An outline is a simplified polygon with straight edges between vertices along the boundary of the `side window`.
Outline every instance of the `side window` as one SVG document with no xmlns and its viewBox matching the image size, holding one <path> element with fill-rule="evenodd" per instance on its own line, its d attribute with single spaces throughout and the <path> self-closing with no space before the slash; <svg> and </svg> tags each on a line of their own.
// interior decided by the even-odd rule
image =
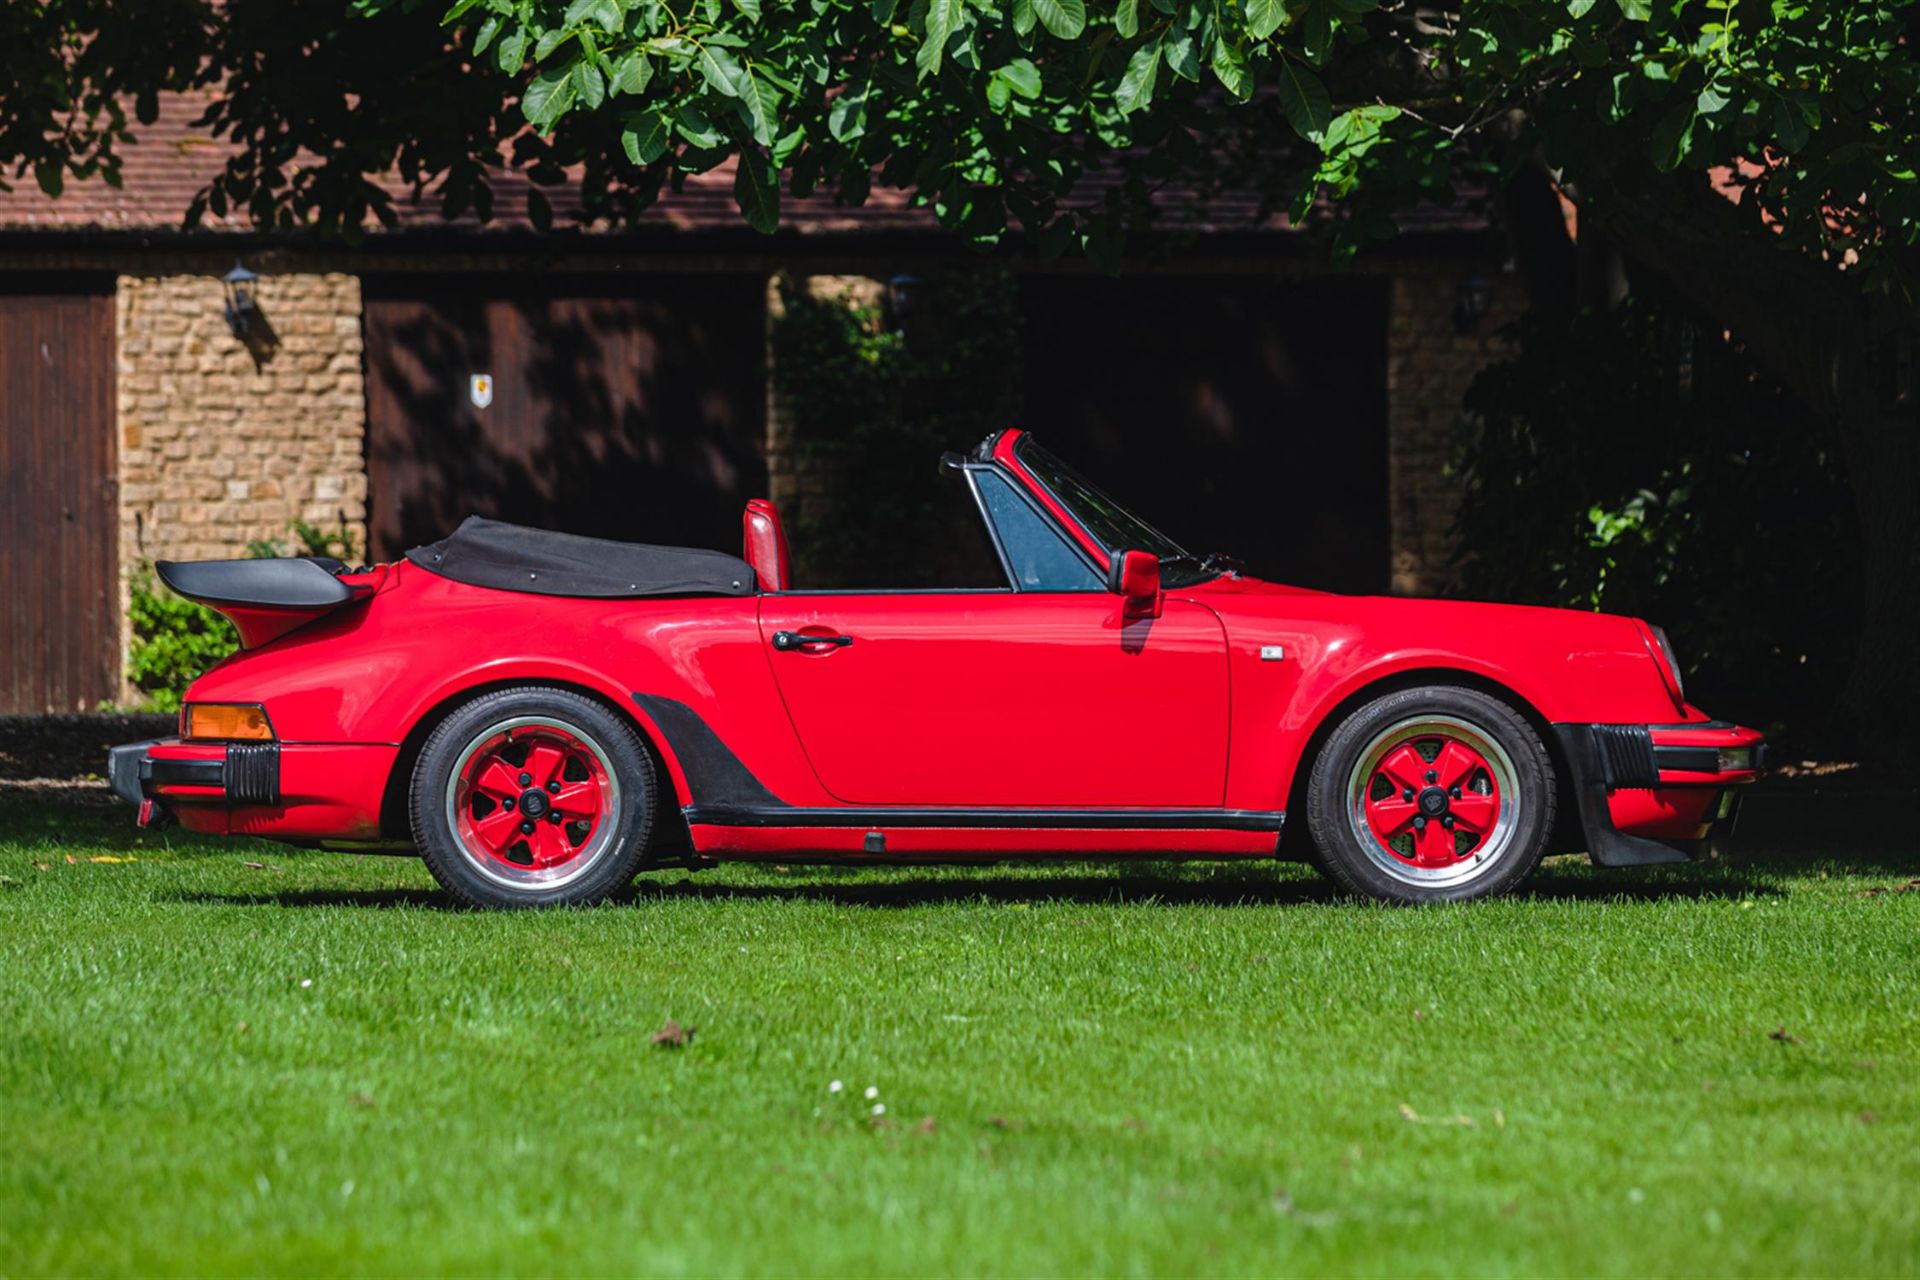
<svg viewBox="0 0 1920 1280">
<path fill-rule="evenodd" d="M 999 473 L 982 468 L 973 472 L 983 502 L 997 532 L 1020 590 L 1057 591 L 1104 590 L 1104 585 L 1087 562 L 1068 545 L 1061 536 Z"/>
</svg>

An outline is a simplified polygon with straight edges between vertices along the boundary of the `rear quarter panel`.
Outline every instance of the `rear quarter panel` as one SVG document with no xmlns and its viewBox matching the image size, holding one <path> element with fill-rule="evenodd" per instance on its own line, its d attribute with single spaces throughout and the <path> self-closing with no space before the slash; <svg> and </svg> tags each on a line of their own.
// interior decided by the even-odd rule
<svg viewBox="0 0 1920 1280">
<path fill-rule="evenodd" d="M 477 689 L 511 683 L 551 682 L 587 689 L 640 724 L 663 754 L 681 804 L 689 802 L 686 777 L 656 725 L 633 701 L 635 691 L 685 701 L 774 793 L 794 804 L 830 804 L 802 754 L 777 692 L 757 628 L 757 598 L 586 600 L 504 592 L 452 582 L 402 563 L 372 600 L 347 607 L 258 650 L 234 654 L 192 686 L 190 699 L 261 702 L 283 743 L 401 744 L 425 716 Z"/>
</svg>

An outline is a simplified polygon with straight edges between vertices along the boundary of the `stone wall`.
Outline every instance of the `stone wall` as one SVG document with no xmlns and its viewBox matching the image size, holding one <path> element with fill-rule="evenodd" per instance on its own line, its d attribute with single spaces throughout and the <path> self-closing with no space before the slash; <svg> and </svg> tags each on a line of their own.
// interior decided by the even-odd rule
<svg viewBox="0 0 1920 1280">
<path fill-rule="evenodd" d="M 1392 553 L 1391 586 L 1396 594 L 1435 594 L 1452 582 L 1453 524 L 1459 503 L 1459 481 L 1450 469 L 1450 458 L 1462 412 L 1462 398 L 1477 373 L 1502 352 L 1498 332 L 1525 309 L 1525 292 L 1517 276 L 1479 269 L 1488 286 L 1488 305 L 1478 324 L 1464 331 L 1455 322 L 1455 310 L 1476 270 L 1469 263 L 1397 271 L 1392 279 L 1389 307 L 1388 389 L 1389 411 L 1388 471 Z"/>
<path fill-rule="evenodd" d="M 212 274 L 121 276 L 117 290 L 118 410 L 122 567 L 129 570 L 145 560 L 238 557 L 253 539 L 286 538 L 289 523 L 298 518 L 330 530 L 344 525 L 364 550 L 366 510 L 365 431 L 360 288 L 357 278 L 343 274 L 265 275 L 256 286 L 262 326 L 246 346 L 230 332 L 223 312 L 224 288 Z"/>
</svg>

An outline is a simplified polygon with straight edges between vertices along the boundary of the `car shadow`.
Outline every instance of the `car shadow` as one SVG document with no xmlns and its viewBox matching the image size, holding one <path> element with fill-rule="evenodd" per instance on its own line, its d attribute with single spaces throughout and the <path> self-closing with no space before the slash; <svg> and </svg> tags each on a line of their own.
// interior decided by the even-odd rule
<svg viewBox="0 0 1920 1280">
<path fill-rule="evenodd" d="M 1166 875 L 1092 875 L 933 877 L 883 881 L 837 880 L 811 871 L 792 884 L 742 884 L 711 881 L 683 873 L 679 879 L 643 879 L 613 897 L 613 904 L 630 907 L 676 900 L 814 902 L 849 908 L 902 909 L 961 904 L 1180 907 L 1348 907 L 1373 910 L 1394 909 L 1346 894 L 1326 880 L 1249 875 L 1200 879 Z M 1514 896 L 1531 901 L 1651 902 L 1677 900 L 1704 901 L 1779 896 L 1779 888 L 1729 874 L 1666 882 L 1552 877 L 1527 886 Z M 170 900 L 200 905 L 317 908 L 462 910 L 447 893 L 425 889 L 289 890 L 224 893 L 199 891 L 165 895 Z"/>
</svg>

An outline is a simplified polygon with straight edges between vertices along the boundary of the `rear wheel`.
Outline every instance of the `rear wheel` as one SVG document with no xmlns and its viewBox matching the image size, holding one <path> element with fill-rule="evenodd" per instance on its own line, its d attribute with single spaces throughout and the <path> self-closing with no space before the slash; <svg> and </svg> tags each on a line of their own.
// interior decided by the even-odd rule
<svg viewBox="0 0 1920 1280">
<path fill-rule="evenodd" d="M 484 695 L 457 709 L 430 734 L 413 773 L 411 800 L 412 832 L 430 871 L 445 888 L 468 905 L 504 908 L 592 903 L 630 882 L 644 854 L 655 812 L 654 767 L 646 746 L 632 727 L 597 702 L 568 690 L 527 686 Z"/>
<path fill-rule="evenodd" d="M 1348 890 L 1386 900 L 1413 903 L 1482 897 L 1510 891 L 1537 866 L 1553 826 L 1556 793 L 1549 758 L 1540 737 L 1511 707 L 1477 690 L 1430 685 L 1386 695 L 1355 711 L 1328 739 L 1313 766 L 1308 789 L 1308 822 L 1322 869 Z"/>
</svg>

